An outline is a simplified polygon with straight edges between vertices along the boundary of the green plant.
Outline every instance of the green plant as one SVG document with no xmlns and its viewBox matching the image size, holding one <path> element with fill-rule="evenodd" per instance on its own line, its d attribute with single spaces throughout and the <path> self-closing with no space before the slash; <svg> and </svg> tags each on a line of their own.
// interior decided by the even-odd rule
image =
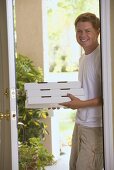
<svg viewBox="0 0 114 170">
<path fill-rule="evenodd" d="M 46 135 L 48 133 L 47 129 L 47 125 L 43 122 L 43 119 L 47 117 L 48 113 L 44 110 L 32 109 L 26 109 L 25 106 L 26 95 L 24 89 L 24 85 L 25 83 L 34 82 L 39 82 L 43 81 L 43 76 L 41 68 L 36 69 L 33 64 L 33 63 L 28 57 L 18 54 L 16 58 L 16 70 L 17 94 L 18 114 L 18 134 L 19 144 L 19 164 L 20 170 L 43 170 L 46 165 L 51 163 L 53 159 L 53 156 L 46 150 L 41 142 L 45 137 L 45 133 Z"/>
<path fill-rule="evenodd" d="M 18 110 L 18 130 L 19 128 L 18 133 L 19 141 L 27 141 L 29 138 L 34 137 L 39 137 L 44 138 L 45 134 L 48 133 L 46 129 L 46 127 L 47 127 L 45 123 L 41 121 L 42 118 L 46 118 L 47 116 L 47 112 L 44 110 L 30 109 L 26 109 L 25 107 L 26 93 L 25 95 L 24 85 L 25 83 L 34 82 L 39 82 L 43 81 L 43 74 L 41 68 L 36 69 L 34 66 L 32 61 L 27 57 L 20 54 L 18 54 L 16 58 L 16 79 L 18 92 L 17 96 Z"/>
<path fill-rule="evenodd" d="M 47 148 L 46 150 L 41 142 L 41 139 L 39 138 L 30 138 L 27 143 L 20 143 L 19 150 L 19 158 L 20 170 L 45 170 L 45 166 L 46 166 L 53 163 L 53 157 L 49 152 L 48 154 Z"/>
</svg>

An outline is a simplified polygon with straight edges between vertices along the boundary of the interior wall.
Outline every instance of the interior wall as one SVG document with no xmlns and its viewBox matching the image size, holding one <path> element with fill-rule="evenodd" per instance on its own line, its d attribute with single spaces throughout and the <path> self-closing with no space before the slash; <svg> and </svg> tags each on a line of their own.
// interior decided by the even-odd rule
<svg viewBox="0 0 114 170">
<path fill-rule="evenodd" d="M 36 67 L 39 66 L 43 68 L 43 50 L 42 25 L 42 0 L 15 0 L 15 4 L 16 10 L 15 8 L 16 14 L 16 31 L 17 37 L 16 52 L 29 57 L 34 63 Z"/>
<path fill-rule="evenodd" d="M 113 110 L 113 123 L 114 121 L 114 0 L 110 0 L 110 9 L 111 23 L 110 21 L 111 25 L 111 56 L 112 70 L 112 91 L 113 95 L 112 96 Z M 114 128 L 114 122 L 113 124 L 113 130 Z"/>
</svg>

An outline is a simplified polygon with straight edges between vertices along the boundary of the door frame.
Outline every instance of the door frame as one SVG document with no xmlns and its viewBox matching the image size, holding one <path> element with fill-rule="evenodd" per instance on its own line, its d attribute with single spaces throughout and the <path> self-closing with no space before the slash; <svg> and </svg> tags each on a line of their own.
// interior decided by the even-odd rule
<svg viewBox="0 0 114 170">
<path fill-rule="evenodd" d="M 103 90 L 103 103 L 104 101 L 103 110 L 103 114 L 104 134 L 104 156 L 105 170 L 113 170 L 114 168 L 114 141 L 113 122 L 113 108 L 112 97 L 113 99 L 112 92 L 112 80 L 111 73 L 112 75 L 111 62 L 111 41 L 110 14 L 110 2 L 114 0 L 102 0 L 100 1 L 101 11 L 101 27 L 104 29 L 101 29 L 101 34 L 102 38 L 101 42 L 102 50 L 102 70 Z M 7 12 L 8 34 L 9 56 L 11 57 L 13 53 L 14 56 L 14 43 L 13 36 L 14 38 L 13 31 L 12 4 L 12 0 L 6 0 L 7 8 Z M 12 161 L 15 162 L 16 167 L 13 167 L 12 170 L 16 170 L 18 169 L 17 167 L 18 157 L 17 144 L 14 139 L 13 136 L 16 131 L 14 130 L 12 133 L 11 138 L 12 136 L 12 143 L 13 145 L 11 146 L 12 150 Z M 16 122 L 15 124 L 12 117 L 11 121 L 11 126 L 14 128 L 12 129 L 16 128 Z M 11 116 L 13 116 L 13 113 L 15 113 L 15 108 L 13 108 L 14 112 L 12 112 L 11 110 Z M 10 68 L 12 73 L 14 67 Z M 14 154 L 16 150 L 16 156 L 15 158 Z M 13 104 L 11 104 L 11 107 L 13 107 Z"/>
<path fill-rule="evenodd" d="M 7 30 L 7 38 L 8 50 L 8 54 L 9 72 L 9 84 L 10 106 L 10 132 L 11 136 L 10 140 L 11 146 L 11 163 L 12 169 L 10 170 L 18 170 L 18 142 L 17 125 L 17 115 L 16 92 L 16 84 L 15 67 L 15 52 L 14 29 L 14 20 L 13 15 L 14 17 L 13 10 L 13 6 L 14 0 L 6 0 L 6 6 Z"/>
<path fill-rule="evenodd" d="M 111 75 L 112 75 L 111 61 L 112 61 L 111 57 L 112 53 L 111 44 L 111 6 L 111 1 L 114 1 L 112 0 L 101 0 L 100 4 L 101 10 L 101 36 L 102 62 L 102 73 L 103 91 L 103 115 L 104 133 L 104 158 L 105 170 L 113 170 L 114 168 L 114 134 L 113 129 L 114 125 L 113 116 L 113 95 L 114 95 L 112 89 L 112 79 Z"/>
</svg>

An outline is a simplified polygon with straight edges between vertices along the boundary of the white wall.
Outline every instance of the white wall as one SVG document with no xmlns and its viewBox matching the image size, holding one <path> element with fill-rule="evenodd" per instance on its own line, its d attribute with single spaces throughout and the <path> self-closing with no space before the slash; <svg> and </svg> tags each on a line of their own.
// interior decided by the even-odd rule
<svg viewBox="0 0 114 170">
<path fill-rule="evenodd" d="M 111 60 L 112 66 L 112 91 L 113 95 L 112 95 L 113 109 L 113 123 L 114 121 L 114 0 L 111 0 L 110 4 L 111 2 L 111 4 L 110 8 L 111 7 L 110 11 L 111 9 L 110 13 L 111 11 L 111 56 L 112 62 Z M 114 126 L 113 127 L 114 129 Z"/>
</svg>

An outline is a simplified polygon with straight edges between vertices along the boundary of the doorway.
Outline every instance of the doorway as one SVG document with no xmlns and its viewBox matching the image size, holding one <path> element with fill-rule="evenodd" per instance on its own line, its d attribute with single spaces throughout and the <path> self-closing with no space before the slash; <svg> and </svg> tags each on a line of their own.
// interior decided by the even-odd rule
<svg viewBox="0 0 114 170">
<path fill-rule="evenodd" d="M 105 130 L 104 136 L 104 140 L 105 146 L 104 144 L 105 150 L 105 169 L 108 170 L 110 166 L 110 169 L 113 170 L 114 165 L 113 164 L 113 157 L 114 159 L 113 152 L 113 131 L 112 113 L 113 113 L 111 109 L 113 108 L 112 101 L 112 96 L 113 92 L 109 90 L 113 90 L 112 89 L 111 79 L 112 81 L 113 79 L 111 76 L 112 70 L 110 70 L 110 66 L 111 64 L 109 60 L 108 61 L 107 58 L 107 56 L 109 56 L 108 59 L 109 59 L 112 61 L 110 55 L 111 57 L 110 53 L 107 54 L 107 52 L 110 52 L 109 50 L 110 48 L 109 43 L 108 44 L 102 43 L 106 45 L 103 45 L 102 48 L 104 49 L 102 50 L 106 52 L 105 54 L 103 51 L 103 56 L 106 56 L 106 58 L 103 59 L 103 77 L 106 77 L 102 80 L 105 80 L 103 81 L 108 83 L 104 85 L 104 114 L 105 112 L 104 119 L 104 123 L 105 127 L 104 132 Z M 105 27 L 110 20 L 110 17 L 113 18 L 113 11 L 112 7 L 114 6 L 113 1 L 108 2 L 106 1 L 101 1 L 102 6 L 101 10 L 102 16 L 102 27 L 105 28 L 106 28 L 106 30 L 103 29 L 102 32 L 103 40 L 105 40 L 106 36 L 107 35 L 107 39 L 108 40 L 103 42 L 109 42 L 110 33 L 110 24 L 109 22 L 108 27 Z M 13 139 L 14 145 L 16 150 L 17 143 L 12 136 L 11 139 Z M 16 129 L 15 116 L 14 117 L 13 121 L 14 129 Z M 6 3 L 8 4 L 8 7 L 10 7 L 10 5 L 11 1 Z M 111 48 L 111 52 L 112 55 L 113 53 L 113 48 Z M 16 163 L 17 161 L 16 157 L 14 162 Z M 110 107 L 107 107 L 107 103 L 109 104 Z M 11 112 L 13 116 L 14 113 L 16 112 Z M 108 118 L 107 116 L 107 112 L 109 113 Z M 107 72 L 105 69 L 105 68 L 108 68 Z M 107 29 L 108 30 L 109 30 L 108 32 L 108 36 L 107 33 Z M 14 73 L 14 69 L 12 66 L 13 71 Z M 5 128 L 8 133 L 6 126 Z M 1 6 L 3 7 L 3 4 L 0 5 Z M 11 9 L 7 11 L 10 12 Z M 112 13 L 110 14 L 110 9 Z M 11 18 L 9 18 L 9 22 L 10 21 Z M 14 77 L 15 77 L 15 75 L 11 76 Z M 12 148 L 14 147 L 8 146 Z M 102 12 L 105 11 L 106 13 Z M 5 27 L 7 27 L 6 24 Z M 105 34 L 104 34 L 104 30 L 105 32 Z M 13 88 L 15 87 L 13 86 L 12 86 Z M 15 104 L 12 105 L 15 106 Z M 13 169 L 16 170 L 16 168 Z M 10 34 L 11 36 L 11 31 Z M 13 53 L 12 51 L 11 54 Z M 14 49 L 13 47 L 12 49 Z M 107 66 L 108 63 L 108 67 Z M 107 73 L 108 71 L 108 75 Z M 108 95 L 108 99 L 107 97 Z M 15 111 L 14 109 L 13 111 Z M 110 146 L 109 144 L 110 142 Z M 3 167 L 2 169 L 4 169 Z M 11 25 L 11 22 L 10 23 Z M 10 73 L 11 75 L 11 72 Z M 7 156 L 6 157 L 7 159 Z"/>
</svg>

